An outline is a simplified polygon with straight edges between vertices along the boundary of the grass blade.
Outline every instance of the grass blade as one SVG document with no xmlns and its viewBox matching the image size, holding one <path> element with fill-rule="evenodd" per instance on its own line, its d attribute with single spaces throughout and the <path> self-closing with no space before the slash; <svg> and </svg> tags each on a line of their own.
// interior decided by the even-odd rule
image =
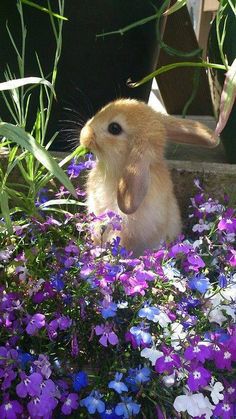
<svg viewBox="0 0 236 419">
<path fill-rule="evenodd" d="M 34 138 L 20 127 L 13 125 L 9 123 L 2 122 L 0 125 L 0 135 L 15 142 L 25 149 L 27 149 L 53 176 L 57 178 L 74 197 L 77 198 L 76 192 L 71 182 L 68 177 L 63 170 L 56 161 L 40 144 L 36 142 Z"/>
<path fill-rule="evenodd" d="M 174 13 L 180 9 L 187 4 L 187 0 L 177 0 L 175 4 L 173 5 L 167 10 L 162 14 L 164 15 L 169 15 Z"/>
<path fill-rule="evenodd" d="M 33 2 L 29 0 L 21 0 L 21 3 L 28 5 L 32 7 L 55 17 L 59 19 L 67 21 L 68 20 L 66 17 L 59 15 L 61 14 L 55 13 L 46 8 L 41 6 L 36 3 Z"/>
<path fill-rule="evenodd" d="M 11 90 L 30 84 L 41 84 L 45 85 L 50 88 L 53 92 L 54 96 L 56 97 L 55 91 L 52 84 L 48 81 L 45 79 L 37 77 L 25 77 L 27 78 L 12 79 L 5 82 L 0 83 L 0 91 Z"/>
<path fill-rule="evenodd" d="M 10 215 L 10 211 L 8 201 L 9 198 L 8 195 L 5 190 L 1 190 L 0 193 L 0 204 L 2 215 L 5 221 L 7 228 L 9 234 L 13 234 L 13 229 Z"/>
</svg>

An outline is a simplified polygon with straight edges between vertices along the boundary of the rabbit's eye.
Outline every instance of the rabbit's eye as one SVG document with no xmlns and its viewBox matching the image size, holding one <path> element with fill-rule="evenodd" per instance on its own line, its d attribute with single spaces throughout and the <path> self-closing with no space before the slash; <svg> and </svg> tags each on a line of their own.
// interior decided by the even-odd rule
<svg viewBox="0 0 236 419">
<path fill-rule="evenodd" d="M 108 125 L 108 132 L 113 135 L 118 135 L 122 132 L 122 128 L 119 123 L 115 122 L 113 122 Z"/>
</svg>

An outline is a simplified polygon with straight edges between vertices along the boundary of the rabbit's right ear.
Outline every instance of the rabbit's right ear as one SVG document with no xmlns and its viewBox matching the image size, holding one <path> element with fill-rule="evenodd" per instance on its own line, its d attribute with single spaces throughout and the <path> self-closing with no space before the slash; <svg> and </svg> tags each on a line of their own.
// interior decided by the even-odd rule
<svg viewBox="0 0 236 419">
<path fill-rule="evenodd" d="M 121 177 L 118 182 L 117 199 L 118 205 L 121 211 L 126 214 L 131 214 L 135 212 L 138 208 L 142 202 L 146 195 L 149 186 L 150 176 L 150 172 L 149 168 L 150 164 L 150 160 L 148 155 L 148 151 L 143 149 L 143 147 L 139 148 L 134 148 L 129 154 L 127 159 L 128 161 L 124 169 Z"/>
<path fill-rule="evenodd" d="M 176 143 L 189 144 L 200 146 L 208 148 L 212 148 L 216 147 L 219 143 L 219 137 L 209 128 L 200 122 L 188 119 L 183 119 L 174 117 L 169 115 L 161 114 L 160 117 L 161 120 L 164 124 L 168 140 L 172 141 Z"/>
</svg>

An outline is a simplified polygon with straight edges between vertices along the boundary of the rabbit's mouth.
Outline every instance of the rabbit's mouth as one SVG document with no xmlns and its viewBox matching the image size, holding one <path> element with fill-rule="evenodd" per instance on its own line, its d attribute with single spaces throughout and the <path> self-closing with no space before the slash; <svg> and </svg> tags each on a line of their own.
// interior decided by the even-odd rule
<svg viewBox="0 0 236 419">
<path fill-rule="evenodd" d="M 91 150 L 91 151 L 96 150 L 97 146 L 95 133 L 91 127 L 87 125 L 85 125 L 82 129 L 80 135 L 80 144 L 85 147 Z"/>
</svg>

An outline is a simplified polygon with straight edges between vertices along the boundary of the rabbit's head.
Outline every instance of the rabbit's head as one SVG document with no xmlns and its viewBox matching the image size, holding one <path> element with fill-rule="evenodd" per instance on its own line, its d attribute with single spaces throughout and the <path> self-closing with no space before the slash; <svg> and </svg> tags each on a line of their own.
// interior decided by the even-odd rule
<svg viewBox="0 0 236 419">
<path fill-rule="evenodd" d="M 156 170 L 158 171 L 158 167 L 163 161 L 164 147 L 167 138 L 177 142 L 203 145 L 207 147 L 215 146 L 217 143 L 213 136 L 213 132 L 203 125 L 197 122 L 179 119 L 158 113 L 150 107 L 144 103 L 133 99 L 120 99 L 110 103 L 103 108 L 92 118 L 88 121 L 81 131 L 80 138 L 81 144 L 91 150 L 96 156 L 100 164 L 103 166 L 107 176 L 117 178 L 117 200 L 120 210 L 128 215 L 135 212 L 143 200 L 147 192 L 150 180 L 150 168 L 155 165 Z"/>
</svg>

